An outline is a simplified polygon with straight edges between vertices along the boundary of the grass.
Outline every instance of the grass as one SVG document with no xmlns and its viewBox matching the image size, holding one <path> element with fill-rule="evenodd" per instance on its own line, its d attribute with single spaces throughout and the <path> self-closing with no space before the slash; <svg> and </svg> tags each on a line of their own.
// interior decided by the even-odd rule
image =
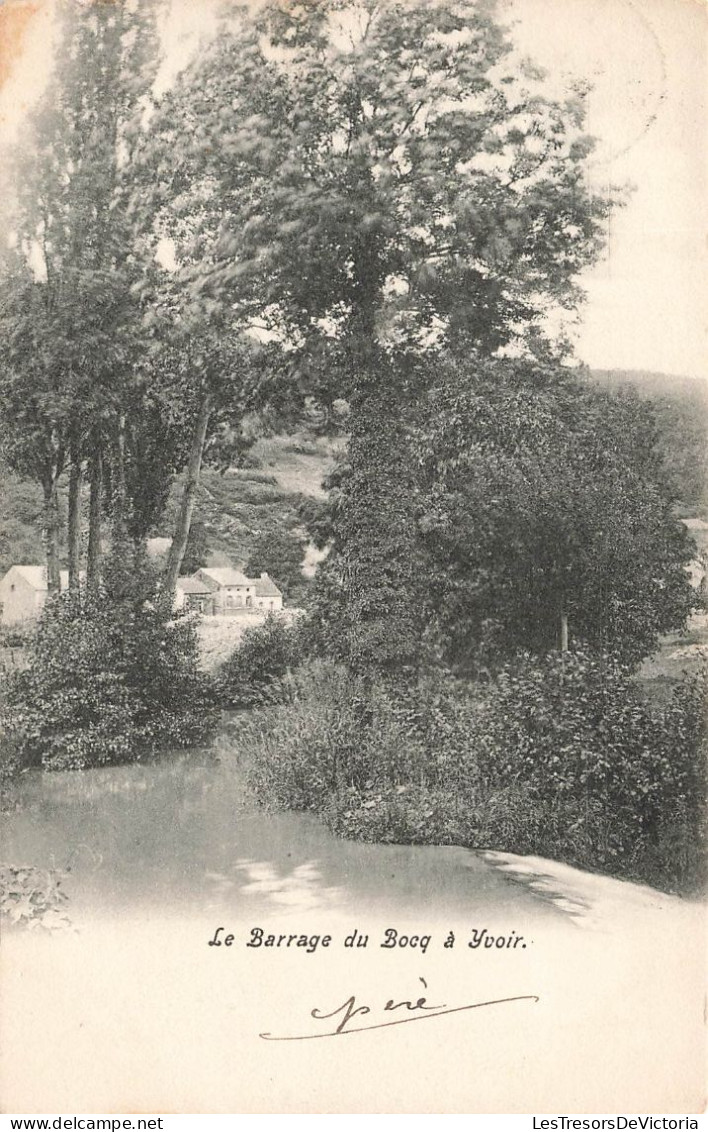
<svg viewBox="0 0 708 1132">
<path fill-rule="evenodd" d="M 266 437 L 257 441 L 252 451 L 261 466 L 269 468 L 284 492 L 291 494 L 320 498 L 325 495 L 321 484 L 333 467 L 336 454 L 343 447 L 343 441 L 326 438 L 310 438 L 305 435 Z"/>
</svg>

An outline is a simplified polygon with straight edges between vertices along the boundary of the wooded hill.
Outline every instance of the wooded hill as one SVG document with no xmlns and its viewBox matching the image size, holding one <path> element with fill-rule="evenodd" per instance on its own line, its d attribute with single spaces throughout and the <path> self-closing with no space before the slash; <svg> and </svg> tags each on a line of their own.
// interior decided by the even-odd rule
<svg viewBox="0 0 708 1132">
<path fill-rule="evenodd" d="M 654 405 L 659 431 L 659 442 L 672 491 L 677 500 L 676 509 L 680 517 L 698 516 L 708 520 L 708 383 L 695 379 L 642 370 L 592 370 L 591 378 L 603 387 L 618 390 L 631 389 Z"/>
<path fill-rule="evenodd" d="M 257 441 L 246 460 L 247 466 L 222 473 L 212 468 L 204 468 L 197 496 L 196 516 L 204 525 L 210 552 L 210 564 L 244 566 L 257 535 L 275 530 L 302 530 L 300 507 L 304 500 L 322 496 L 321 483 L 332 467 L 339 441 L 296 434 L 289 437 L 269 437 Z M 42 527 L 42 493 L 38 485 L 21 479 L 0 463 L 0 577 L 13 563 L 43 564 Z M 181 480 L 176 480 L 163 520 L 153 533 L 157 536 L 170 536 Z M 68 482 L 62 482 L 60 492 L 60 513 L 66 517 Z M 62 568 L 66 567 L 66 544 L 64 538 L 60 547 Z"/>
<path fill-rule="evenodd" d="M 302 501 L 323 496 L 322 482 L 332 468 L 343 439 L 319 437 L 302 430 L 290 436 L 272 436 L 259 439 L 243 459 L 243 466 L 223 472 L 208 467 L 203 470 L 195 515 L 204 523 L 212 564 L 244 566 L 256 536 L 277 529 L 302 532 Z M 698 516 L 708 520 L 708 386 L 697 380 L 642 370 L 592 370 L 589 377 L 599 385 L 619 390 L 632 390 L 654 404 L 659 432 L 659 443 L 677 502 L 678 517 Z M 40 486 L 22 480 L 0 463 L 0 574 L 15 563 L 42 564 L 42 500 Z M 153 534 L 169 536 L 181 482 L 177 479 L 163 520 Z M 64 481 L 60 495 L 61 511 L 66 512 L 68 483 Z M 66 545 L 61 546 L 62 566 L 66 566 Z"/>
</svg>

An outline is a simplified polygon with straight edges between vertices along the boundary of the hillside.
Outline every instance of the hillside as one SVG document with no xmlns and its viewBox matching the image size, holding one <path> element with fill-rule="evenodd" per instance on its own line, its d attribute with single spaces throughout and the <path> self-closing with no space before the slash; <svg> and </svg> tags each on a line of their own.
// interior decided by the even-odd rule
<svg viewBox="0 0 708 1132">
<path fill-rule="evenodd" d="M 198 495 L 196 515 L 205 525 L 211 565 L 245 565 L 254 540 L 260 533 L 280 529 L 302 532 L 299 508 L 304 499 L 323 497 L 322 483 L 344 441 L 301 434 L 260 438 L 248 455 L 247 466 L 222 473 L 205 467 Z M 599 385 L 616 389 L 631 389 L 654 402 L 660 431 L 660 443 L 674 492 L 678 499 L 677 514 L 682 517 L 696 515 L 708 520 L 708 385 L 699 381 L 640 370 L 594 370 L 589 377 Z M 0 576 L 14 562 L 42 564 L 41 516 L 42 496 L 38 486 L 24 482 L 0 464 Z M 154 534 L 168 537 L 178 498 L 179 483 L 175 485 L 163 522 Z M 318 555 L 311 547 L 306 561 L 312 569 Z M 63 512 L 66 508 L 66 485 L 59 498 Z"/>
<path fill-rule="evenodd" d="M 307 498 L 325 497 L 322 482 L 333 466 L 337 442 L 325 438 L 307 439 L 299 435 L 292 437 L 271 437 L 258 440 L 249 454 L 248 467 L 220 472 L 207 468 L 203 469 L 195 513 L 204 524 L 210 551 L 210 564 L 215 566 L 231 564 L 240 568 L 246 565 L 254 539 L 262 533 L 277 530 L 295 531 L 304 534 L 299 513 L 300 504 Z M 179 495 L 179 481 L 173 490 L 163 522 L 156 534 L 169 535 Z"/>
<path fill-rule="evenodd" d="M 663 397 L 702 404 L 704 412 L 708 412 L 708 383 L 691 377 L 672 375 L 654 371 L 614 369 L 592 369 L 590 373 L 591 379 L 597 383 L 616 390 L 632 387 L 642 396 L 653 399 Z"/>
<path fill-rule="evenodd" d="M 659 443 L 672 490 L 677 500 L 676 513 L 682 518 L 696 516 L 708 520 L 708 383 L 695 379 L 642 370 L 592 370 L 589 377 L 598 385 L 618 391 L 632 390 L 653 403 L 659 428 Z"/>
<path fill-rule="evenodd" d="M 301 530 L 298 507 L 304 499 L 323 496 L 322 482 L 332 467 L 338 442 L 323 438 L 312 438 L 297 435 L 288 437 L 270 437 L 259 440 L 248 455 L 249 467 L 221 472 L 204 468 L 195 514 L 204 524 L 210 549 L 210 564 L 243 566 L 247 561 L 254 538 L 261 533 L 277 529 Z M 0 577 L 13 563 L 42 564 L 44 559 L 41 534 L 42 514 L 42 495 L 38 486 L 21 480 L 0 463 Z M 169 536 L 180 489 L 179 480 L 173 489 L 164 520 L 154 533 L 159 536 Z M 66 484 L 60 494 L 60 511 L 66 515 Z"/>
</svg>

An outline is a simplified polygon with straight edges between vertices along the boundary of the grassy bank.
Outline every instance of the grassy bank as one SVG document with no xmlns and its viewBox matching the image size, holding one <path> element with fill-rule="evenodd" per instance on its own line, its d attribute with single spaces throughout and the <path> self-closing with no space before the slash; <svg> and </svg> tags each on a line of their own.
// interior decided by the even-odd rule
<svg viewBox="0 0 708 1132">
<path fill-rule="evenodd" d="M 705 855 L 703 695 L 699 681 L 681 684 L 669 703 L 651 709 L 626 674 L 579 655 L 521 664 L 487 685 L 476 687 L 440 679 L 404 691 L 356 680 L 334 665 L 319 663 L 302 668 L 283 688 L 284 703 L 243 713 L 232 720 L 222 741 L 238 750 L 250 787 L 265 807 L 317 811 L 331 830 L 344 837 L 368 841 L 422 844 L 453 844 L 550 857 L 579 867 L 645 882 L 668 891 L 697 892 L 702 888 Z"/>
</svg>

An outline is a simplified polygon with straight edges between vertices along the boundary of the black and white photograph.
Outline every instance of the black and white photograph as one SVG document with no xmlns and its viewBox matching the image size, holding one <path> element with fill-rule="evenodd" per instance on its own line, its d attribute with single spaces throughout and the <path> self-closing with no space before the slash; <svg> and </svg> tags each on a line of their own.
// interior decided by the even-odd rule
<svg viewBox="0 0 708 1132">
<path fill-rule="evenodd" d="M 706 1097 L 706 718 L 708 675 L 708 280 L 705 221 L 708 184 L 708 7 L 697 0 L 3 0 L 0 12 L 0 1104 L 3 1114 L 129 1114 L 123 1128 L 163 1128 L 183 1114 L 616 1114 L 655 1114 L 696 1130 Z"/>
</svg>

